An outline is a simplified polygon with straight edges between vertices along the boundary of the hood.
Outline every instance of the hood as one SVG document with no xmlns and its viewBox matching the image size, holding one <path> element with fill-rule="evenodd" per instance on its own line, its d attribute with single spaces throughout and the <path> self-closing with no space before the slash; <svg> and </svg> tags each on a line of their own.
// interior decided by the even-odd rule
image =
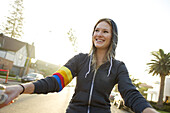
<svg viewBox="0 0 170 113">
<path fill-rule="evenodd" d="M 108 19 L 111 21 L 112 25 L 112 31 L 113 29 L 112 36 L 112 44 L 113 42 L 112 49 L 113 54 L 115 57 L 115 50 L 117 46 L 118 40 L 118 32 L 116 23 L 111 19 Z"/>
<path fill-rule="evenodd" d="M 110 59 L 110 68 L 109 66 L 107 77 L 109 77 L 112 67 L 112 57 L 115 57 L 115 51 L 117 46 L 118 40 L 118 32 L 116 23 L 111 19 L 107 18 L 102 18 L 104 19 L 100 19 L 96 24 L 93 31 L 92 36 L 94 33 L 94 31 L 96 27 L 100 22 L 105 21 L 109 21 L 109 24 L 111 24 L 113 32 L 112 30 L 112 41 L 111 39 L 112 43 L 112 45 L 111 43 L 112 47 L 111 53 L 110 56 L 111 54 Z M 94 52 L 92 49 L 90 56 L 89 64 L 89 68 L 86 74 L 85 73 L 85 78 L 86 78 L 88 74 L 89 74 L 91 69 L 90 68 L 93 57 L 93 52 Z M 93 46 L 94 48 L 94 45 Z"/>
</svg>

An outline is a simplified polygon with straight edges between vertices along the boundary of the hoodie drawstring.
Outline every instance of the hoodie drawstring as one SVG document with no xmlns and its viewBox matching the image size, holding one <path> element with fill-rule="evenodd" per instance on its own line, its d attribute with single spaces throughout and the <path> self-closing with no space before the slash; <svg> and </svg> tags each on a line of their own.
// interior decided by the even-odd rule
<svg viewBox="0 0 170 113">
<path fill-rule="evenodd" d="M 91 68 L 90 70 L 92 59 L 92 55 L 93 57 L 92 53 L 90 56 L 89 67 L 88 71 L 85 75 L 85 78 L 87 78 L 87 76 L 90 72 Z M 110 75 L 110 74 L 112 67 L 112 57 L 111 57 L 109 70 L 108 73 L 107 77 L 111 76 Z"/>
<path fill-rule="evenodd" d="M 112 67 L 112 57 L 111 57 L 109 70 L 108 73 L 107 77 L 109 77 Z"/>
<path fill-rule="evenodd" d="M 92 60 L 92 56 L 93 56 L 91 53 L 90 58 L 89 65 L 89 69 L 87 73 L 85 75 L 85 79 L 87 76 L 90 72 L 90 68 Z"/>
</svg>

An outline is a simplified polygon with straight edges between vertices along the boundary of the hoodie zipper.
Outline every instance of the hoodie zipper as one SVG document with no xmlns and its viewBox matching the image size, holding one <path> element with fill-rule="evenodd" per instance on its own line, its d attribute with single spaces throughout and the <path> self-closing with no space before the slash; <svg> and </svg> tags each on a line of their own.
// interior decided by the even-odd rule
<svg viewBox="0 0 170 113">
<path fill-rule="evenodd" d="M 90 113 L 90 107 L 92 95 L 93 92 L 94 82 L 97 70 L 95 70 L 94 73 L 93 80 L 92 78 L 92 83 L 91 87 L 90 92 L 88 103 L 88 108 L 87 113 Z"/>
</svg>

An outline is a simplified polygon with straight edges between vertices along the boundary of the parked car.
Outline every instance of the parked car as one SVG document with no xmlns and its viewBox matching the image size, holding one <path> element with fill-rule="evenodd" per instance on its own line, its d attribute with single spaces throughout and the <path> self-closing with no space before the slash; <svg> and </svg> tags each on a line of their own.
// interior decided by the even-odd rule
<svg viewBox="0 0 170 113">
<path fill-rule="evenodd" d="M 36 81 L 44 78 L 45 77 L 41 74 L 37 73 L 30 73 L 26 75 L 21 78 L 21 81 L 22 83 L 27 82 Z"/>
<path fill-rule="evenodd" d="M 121 96 L 120 93 L 116 92 L 115 93 L 113 102 L 113 106 L 114 105 L 119 109 L 124 106 L 124 101 Z"/>
<path fill-rule="evenodd" d="M 115 92 L 111 92 L 111 93 L 109 97 L 110 102 L 114 103 L 113 102 L 116 94 L 115 93 Z"/>
</svg>

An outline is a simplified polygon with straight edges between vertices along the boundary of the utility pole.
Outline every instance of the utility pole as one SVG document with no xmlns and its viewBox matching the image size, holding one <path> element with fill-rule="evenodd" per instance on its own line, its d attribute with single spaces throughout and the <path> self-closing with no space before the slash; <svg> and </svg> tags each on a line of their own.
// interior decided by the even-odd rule
<svg viewBox="0 0 170 113">
<path fill-rule="evenodd" d="M 32 51 L 33 50 L 34 42 L 32 42 L 31 48 L 29 52 L 28 53 L 28 59 L 26 63 L 26 67 L 25 65 L 24 70 L 22 77 L 23 76 L 28 73 L 27 72 L 27 71 L 29 67 L 29 63 L 31 58 L 30 59 Z M 28 50 L 29 50 L 29 49 L 28 48 Z"/>
</svg>

